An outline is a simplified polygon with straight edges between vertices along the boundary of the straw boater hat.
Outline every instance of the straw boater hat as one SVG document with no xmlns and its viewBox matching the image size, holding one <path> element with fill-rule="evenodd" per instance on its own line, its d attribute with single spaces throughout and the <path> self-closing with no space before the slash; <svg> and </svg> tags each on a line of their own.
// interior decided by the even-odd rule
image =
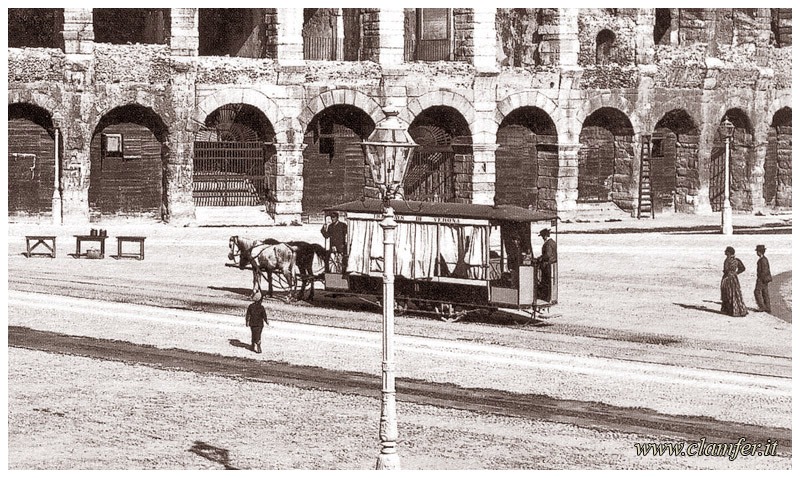
<svg viewBox="0 0 800 478">
<path fill-rule="evenodd" d="M 757 245 L 755 250 L 757 251 L 755 252 L 765 252 L 766 249 L 764 245 Z"/>
</svg>

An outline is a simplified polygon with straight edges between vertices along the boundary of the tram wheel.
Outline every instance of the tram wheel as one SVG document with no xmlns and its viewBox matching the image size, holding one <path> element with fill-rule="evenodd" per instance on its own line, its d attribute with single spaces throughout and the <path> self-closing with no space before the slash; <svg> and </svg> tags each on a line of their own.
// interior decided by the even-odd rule
<svg viewBox="0 0 800 478">
<path fill-rule="evenodd" d="M 448 303 L 442 303 L 441 306 L 436 306 L 435 310 L 440 320 L 451 323 L 456 322 L 462 318 L 466 315 L 466 311 L 457 311 L 455 305 Z"/>
</svg>

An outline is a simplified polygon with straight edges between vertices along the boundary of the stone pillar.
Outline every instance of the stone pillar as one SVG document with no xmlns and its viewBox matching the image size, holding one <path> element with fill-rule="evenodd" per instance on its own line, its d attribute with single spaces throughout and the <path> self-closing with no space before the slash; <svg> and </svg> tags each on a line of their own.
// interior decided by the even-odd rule
<svg viewBox="0 0 800 478">
<path fill-rule="evenodd" d="M 495 152 L 498 147 L 496 143 L 480 143 L 472 145 L 473 153 L 471 191 L 471 204 L 484 204 L 493 205 L 495 196 L 495 182 L 496 178 L 495 167 Z"/>
<path fill-rule="evenodd" d="M 192 223 L 195 218 L 195 206 L 193 196 L 193 144 L 194 134 L 184 127 L 179 127 L 186 119 L 182 118 L 173 126 L 177 127 L 168 135 L 168 149 L 166 161 L 165 178 L 164 184 L 165 188 L 165 202 L 162 212 L 162 219 L 172 225 L 183 226 Z M 182 116 L 187 112 L 178 112 Z"/>
<path fill-rule="evenodd" d="M 571 8 L 559 9 L 559 65 L 563 67 L 573 67 L 578 65 L 578 60 L 580 45 L 578 35 L 578 9 Z"/>
<path fill-rule="evenodd" d="M 474 15 L 473 32 L 473 64 L 478 72 L 494 72 L 498 71 L 497 62 L 497 35 L 495 23 L 495 15 L 496 9 L 479 9 L 477 8 L 473 10 Z"/>
<path fill-rule="evenodd" d="M 177 56 L 194 57 L 198 55 L 199 49 L 199 9 L 193 8 L 174 8 L 170 10 L 171 28 L 171 36 L 169 42 L 172 56 Z"/>
<path fill-rule="evenodd" d="M 404 10 L 401 8 L 381 8 L 378 13 L 379 22 L 380 42 L 378 58 L 378 62 L 383 66 L 394 66 L 402 64 L 404 60 Z"/>
<path fill-rule="evenodd" d="M 303 26 L 303 8 L 278 8 L 277 13 L 278 24 L 277 29 L 278 33 L 277 54 L 278 61 L 280 65 L 291 66 L 300 66 L 305 64 L 304 58 L 302 30 Z"/>
<path fill-rule="evenodd" d="M 300 143 L 280 143 L 275 145 L 277 153 L 276 195 L 277 199 L 275 224 L 289 224 L 295 221 L 299 223 L 302 210 L 303 183 L 303 151 L 307 145 Z"/>
<path fill-rule="evenodd" d="M 66 132 L 71 136 L 65 136 L 64 162 L 61 180 L 62 198 L 62 223 L 66 225 L 81 224 L 88 224 L 90 216 L 88 198 L 90 168 L 89 145 L 89 140 L 80 145 L 82 134 L 91 134 L 87 127 L 84 132 L 77 132 L 78 128 L 72 127 Z"/>
<path fill-rule="evenodd" d="M 578 156 L 581 145 L 580 143 L 568 143 L 559 145 L 558 172 L 557 177 L 557 188 L 555 194 L 555 201 L 558 214 L 563 220 L 574 216 L 577 208 L 578 188 Z"/>
<path fill-rule="evenodd" d="M 92 9 L 64 8 L 64 23 L 63 28 L 64 50 L 65 54 L 82 54 L 87 55 L 93 53 L 94 47 L 93 16 Z"/>
</svg>

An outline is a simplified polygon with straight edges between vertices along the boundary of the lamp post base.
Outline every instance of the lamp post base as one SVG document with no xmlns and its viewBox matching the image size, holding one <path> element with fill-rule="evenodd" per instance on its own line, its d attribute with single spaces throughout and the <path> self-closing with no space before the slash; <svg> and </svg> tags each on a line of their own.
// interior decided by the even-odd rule
<svg viewBox="0 0 800 478">
<path fill-rule="evenodd" d="M 732 212 L 732 208 L 729 204 L 725 204 L 722 209 L 722 225 L 721 229 L 723 235 L 733 235 Z"/>
<path fill-rule="evenodd" d="M 396 453 L 392 454 L 383 454 L 383 453 L 379 455 L 376 465 L 376 470 L 400 470 L 400 464 L 399 457 Z"/>
</svg>

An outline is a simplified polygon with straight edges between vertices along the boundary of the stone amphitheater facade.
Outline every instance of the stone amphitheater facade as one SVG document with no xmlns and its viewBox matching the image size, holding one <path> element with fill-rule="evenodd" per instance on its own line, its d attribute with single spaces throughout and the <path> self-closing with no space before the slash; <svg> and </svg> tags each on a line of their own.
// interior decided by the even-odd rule
<svg viewBox="0 0 800 478">
<path fill-rule="evenodd" d="M 557 212 L 564 220 L 603 204 L 632 217 L 711 212 L 719 207 L 726 144 L 720 125 L 726 118 L 734 124 L 731 153 L 731 200 L 735 211 L 752 214 L 791 209 L 791 9 L 192 9 L 10 9 L 9 17 L 8 82 L 9 123 L 9 216 L 11 221 L 42 221 L 72 224 L 119 216 L 183 224 L 196 223 L 207 209 L 230 214 L 243 207 L 260 207 L 267 223 L 287 223 L 310 219 L 325 207 L 374 193 L 357 146 L 383 117 L 386 105 L 394 105 L 420 147 L 406 182 L 406 196 L 415 200 L 507 204 Z"/>
</svg>

